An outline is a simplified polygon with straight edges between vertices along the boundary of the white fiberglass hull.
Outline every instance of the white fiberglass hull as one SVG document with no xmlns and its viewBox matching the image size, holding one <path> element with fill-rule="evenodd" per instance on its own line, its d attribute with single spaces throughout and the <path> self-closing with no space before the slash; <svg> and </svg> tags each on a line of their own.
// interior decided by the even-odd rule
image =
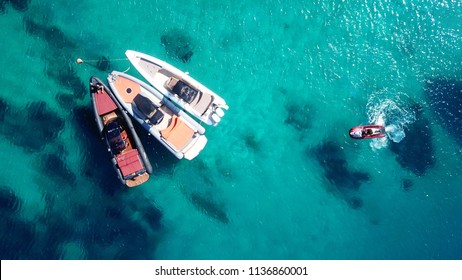
<svg viewBox="0 0 462 280">
<path fill-rule="evenodd" d="M 223 109 L 227 110 L 228 106 L 224 99 L 191 77 L 186 73 L 169 64 L 166 62 L 146 54 L 130 50 L 126 50 L 126 55 L 132 64 L 147 81 L 161 93 L 189 113 L 201 121 L 207 124 L 216 126 L 221 120 L 224 114 Z"/>
</svg>

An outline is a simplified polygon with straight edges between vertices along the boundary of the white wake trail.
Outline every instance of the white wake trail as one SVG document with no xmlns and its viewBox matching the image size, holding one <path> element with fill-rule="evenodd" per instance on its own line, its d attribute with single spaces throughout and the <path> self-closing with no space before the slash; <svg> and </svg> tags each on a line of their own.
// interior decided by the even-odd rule
<svg viewBox="0 0 462 280">
<path fill-rule="evenodd" d="M 387 137 L 383 138 L 373 139 L 370 144 L 373 149 L 380 149 L 388 146 L 388 140 L 398 143 L 405 138 L 405 133 L 404 131 L 405 127 L 415 121 L 415 114 L 412 110 L 408 109 L 407 102 L 409 98 L 405 93 L 396 93 L 390 97 L 391 94 L 386 89 L 379 92 L 372 94 L 367 103 L 367 114 L 369 123 L 385 125 L 385 129 Z"/>
</svg>

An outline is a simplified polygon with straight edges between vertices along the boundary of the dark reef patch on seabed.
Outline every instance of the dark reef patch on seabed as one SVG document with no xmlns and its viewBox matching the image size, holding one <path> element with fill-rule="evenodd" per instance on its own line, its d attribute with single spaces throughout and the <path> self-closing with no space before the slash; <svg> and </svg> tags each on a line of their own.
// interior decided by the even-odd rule
<svg viewBox="0 0 462 280">
<path fill-rule="evenodd" d="M 6 214 L 10 215 L 11 214 L 15 213 L 19 210 L 21 209 L 21 205 L 22 203 L 18 196 L 16 196 L 16 195 L 12 189 L 7 186 L 0 186 L 0 213 L 1 211 L 0 217 Z"/>
<path fill-rule="evenodd" d="M 63 92 L 58 92 L 55 97 L 56 100 L 59 105 L 63 108 L 67 110 L 69 110 L 73 108 L 76 104 L 74 96 L 71 94 L 70 94 Z"/>
<path fill-rule="evenodd" d="M 82 238 L 87 254 L 86 259 L 106 259 L 110 258 L 121 259 L 150 259 L 156 244 L 155 240 L 148 239 L 148 232 L 139 222 L 135 221 L 130 218 L 131 212 L 127 209 L 108 216 L 108 211 L 101 211 L 101 213 L 93 214 L 88 222 L 89 230 L 84 232 Z M 113 201 L 107 203 L 106 209 L 113 209 L 120 206 L 122 198 L 118 197 Z M 117 244 L 114 252 L 114 256 L 107 255 L 108 248 Z"/>
<path fill-rule="evenodd" d="M 411 171 L 418 176 L 422 176 L 429 168 L 433 167 L 435 163 L 435 159 L 432 140 L 432 132 L 430 127 L 430 123 L 423 114 L 423 107 L 417 104 L 411 105 L 411 110 L 416 113 L 416 121 L 404 129 L 406 137 L 401 142 L 397 143 L 390 141 L 390 150 L 397 155 L 396 159 L 401 166 Z"/>
<path fill-rule="evenodd" d="M 185 31 L 177 29 L 172 29 L 167 31 L 164 35 L 160 37 L 161 45 L 165 47 L 167 54 L 171 56 L 180 60 L 185 63 L 189 62 L 193 54 L 193 50 L 192 43 L 193 40 Z"/>
<path fill-rule="evenodd" d="M 312 119 L 312 114 L 310 110 L 310 106 L 306 104 L 289 104 L 285 106 L 285 107 L 288 114 L 284 122 L 284 123 L 289 125 L 300 131 L 304 131 L 310 128 Z"/>
<path fill-rule="evenodd" d="M 28 124 L 24 124 L 24 129 L 20 129 L 22 133 L 29 128 L 33 128 L 34 137 L 31 137 L 33 141 L 43 142 L 41 144 L 42 146 L 51 141 L 57 138 L 58 135 L 64 127 L 64 120 L 60 117 L 53 111 L 49 109 L 46 103 L 42 101 L 37 102 L 33 102 L 29 103 L 26 107 Z"/>
<path fill-rule="evenodd" d="M 25 108 L 16 108 L 10 107 L 6 100 L 0 99 L 0 112 L 2 115 L 2 121 L 0 125 L 0 133 L 4 135 L 7 139 L 15 145 L 19 146 L 30 152 L 36 152 L 41 150 L 47 145 L 54 142 L 63 128 L 64 128 L 64 120 L 53 111 L 49 109 L 46 103 L 42 101 L 29 103 Z"/>
<path fill-rule="evenodd" d="M 362 183 L 370 180 L 369 173 L 357 171 L 352 171 L 349 169 L 347 160 L 344 152 L 337 143 L 331 141 L 327 141 L 312 150 L 311 149 L 307 150 L 307 154 L 310 156 L 314 155 L 315 158 L 324 170 L 324 176 L 335 188 L 335 192 L 341 194 L 347 201 L 352 208 L 357 209 L 362 206 L 362 200 L 357 195 L 357 191 Z"/>
<path fill-rule="evenodd" d="M 122 218 L 123 210 L 123 209 L 119 207 L 115 207 L 114 205 L 109 205 L 111 206 L 107 206 L 105 210 L 105 217 L 108 218 L 116 219 L 117 220 Z"/>
<path fill-rule="evenodd" d="M 329 141 L 314 149 L 314 154 L 318 162 L 323 168 L 325 177 L 338 188 L 343 189 L 358 189 L 363 181 L 369 181 L 369 176 L 367 172 L 349 171 L 348 164 L 345 155 L 339 144 Z"/>
<path fill-rule="evenodd" d="M 23 20 L 26 33 L 39 37 L 49 44 L 52 48 L 61 50 L 66 49 L 75 48 L 76 46 L 74 42 L 62 31 L 56 26 L 50 25 L 41 24 L 36 21 L 30 17 L 25 16 Z"/>
<path fill-rule="evenodd" d="M 30 3 L 30 0 L 0 0 L 0 14 L 3 14 L 7 12 L 6 4 L 9 3 L 11 4 L 12 8 L 20 12 L 26 12 Z"/>
<path fill-rule="evenodd" d="M 3 122 L 8 111 L 9 110 L 7 101 L 4 99 L 0 97 L 0 121 Z"/>
<path fill-rule="evenodd" d="M 59 259 L 61 256 L 60 248 L 61 244 L 65 243 L 70 240 L 74 240 L 78 236 L 78 232 L 77 232 L 73 223 L 78 220 L 73 219 L 70 221 L 59 215 L 62 210 L 60 209 L 53 209 L 39 220 L 40 224 L 46 225 L 46 230 L 44 233 L 37 237 L 37 244 L 41 247 L 39 252 L 37 258 L 42 259 Z M 72 206 L 72 210 L 74 209 Z"/>
<path fill-rule="evenodd" d="M 413 189 L 412 188 L 414 184 L 412 180 L 404 178 L 404 179 L 401 180 L 401 189 L 405 191 L 409 191 Z"/>
<path fill-rule="evenodd" d="M 149 201 L 143 201 L 145 202 L 140 205 L 140 209 L 139 211 L 141 215 L 143 221 L 145 221 L 150 228 L 154 230 L 161 230 L 162 228 L 162 224 L 161 222 L 164 214 Z"/>
<path fill-rule="evenodd" d="M 65 162 L 59 154 L 45 154 L 41 156 L 41 163 L 42 163 L 41 167 L 43 174 L 47 174 L 49 179 L 58 183 L 62 186 L 70 185 L 74 185 L 76 180 L 76 175 L 72 172 L 70 170 Z"/>
<path fill-rule="evenodd" d="M 213 198 L 218 190 L 220 189 L 218 185 L 211 174 L 216 174 L 216 171 L 207 165 L 207 163 L 200 159 L 196 159 L 191 162 L 190 170 L 195 170 L 195 172 L 188 171 L 188 176 L 176 176 L 181 191 L 185 198 L 190 201 L 193 206 L 200 212 L 218 221 L 226 224 L 230 222 L 230 220 L 225 210 L 223 203 L 219 203 L 215 200 Z"/>
<path fill-rule="evenodd" d="M 356 209 L 360 209 L 363 205 L 363 200 L 358 197 L 352 197 L 348 200 L 348 204 L 349 204 L 351 208 Z"/>
<path fill-rule="evenodd" d="M 235 171 L 229 163 L 230 162 L 226 159 L 227 153 L 226 155 L 226 151 L 223 151 L 222 157 L 218 156 L 216 157 L 214 162 L 214 166 L 220 175 L 222 180 L 226 180 L 231 182 L 235 182 L 236 181 L 238 176 L 237 176 Z"/>
<path fill-rule="evenodd" d="M 6 12 L 6 8 L 5 3 L 7 3 L 7 1 L 5 0 L 0 0 L 0 15 L 5 14 Z"/>
<path fill-rule="evenodd" d="M 202 212 L 208 216 L 226 224 L 229 223 L 229 219 L 225 211 L 217 204 L 209 199 L 206 198 L 198 192 L 194 192 L 190 194 L 190 199 L 192 203 L 198 210 Z"/>
<path fill-rule="evenodd" d="M 261 150 L 260 145 L 261 147 L 261 141 L 257 140 L 257 138 L 254 133 L 250 132 L 248 132 L 242 136 L 242 140 L 243 139 L 246 146 L 255 152 L 259 152 Z"/>
<path fill-rule="evenodd" d="M 73 92 L 74 94 L 74 98 L 83 99 L 87 91 L 87 90 L 84 84 L 78 77 L 73 65 L 64 62 L 72 61 L 73 59 L 70 55 L 75 48 L 76 50 L 76 45 L 72 39 L 67 36 L 64 32 L 60 30 L 57 26 L 42 24 L 27 16 L 23 19 L 26 33 L 40 38 L 51 47 L 49 52 L 42 57 L 48 62 L 45 71 L 47 75 L 57 81 L 57 83 Z M 102 66 L 108 66 L 103 61 Z"/>
<path fill-rule="evenodd" d="M 5 260 L 24 259 L 42 259 L 37 257 L 32 249 L 34 243 L 36 239 L 33 226 L 23 221 L 14 218 L 10 216 L 3 218 L 2 215 L 4 214 L 0 214 L 0 259 Z"/>
<path fill-rule="evenodd" d="M 11 4 L 11 5 L 14 9 L 18 11 L 23 12 L 27 11 L 28 8 L 30 3 L 30 0 L 8 0 Z"/>
<path fill-rule="evenodd" d="M 201 183 L 198 184 L 202 186 L 201 189 L 205 187 L 209 188 L 212 187 L 216 187 L 216 183 L 210 175 L 212 172 L 211 168 L 202 160 L 198 159 L 194 161 L 194 169 L 198 170 L 197 174 L 200 175 L 197 177 L 201 179 Z"/>
<path fill-rule="evenodd" d="M 462 80 L 447 79 L 439 78 L 440 79 L 427 80 L 425 87 L 426 97 L 434 115 L 441 125 L 444 128 L 458 141 L 459 145 L 462 145 Z"/>
<path fill-rule="evenodd" d="M 67 65 L 54 65 L 57 63 L 54 61 L 50 61 L 50 66 L 46 70 L 47 75 L 52 78 L 65 88 L 66 88 L 74 93 L 74 98 L 83 99 L 87 92 L 87 89 L 82 81 L 78 77 L 76 71 L 73 66 Z"/>
<path fill-rule="evenodd" d="M 100 70 L 104 72 L 108 72 L 109 70 L 113 68 L 110 61 L 106 56 L 102 56 L 97 62 L 96 67 Z"/>
</svg>

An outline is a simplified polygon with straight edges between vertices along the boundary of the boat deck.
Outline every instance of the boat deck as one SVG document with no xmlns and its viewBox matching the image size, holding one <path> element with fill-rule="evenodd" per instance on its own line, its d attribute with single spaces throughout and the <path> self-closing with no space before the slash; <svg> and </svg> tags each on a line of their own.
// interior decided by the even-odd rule
<svg viewBox="0 0 462 280">
<path fill-rule="evenodd" d="M 98 115 L 102 116 L 111 112 L 117 109 L 117 107 L 113 100 L 110 97 L 101 87 L 97 92 L 94 93 L 95 101 L 97 109 Z"/>
<path fill-rule="evenodd" d="M 141 85 L 133 81 L 121 76 L 118 76 L 114 83 L 113 83 L 116 88 L 118 93 L 125 103 L 129 104 L 133 102 L 134 98 L 139 94 L 141 93 Z"/>
<path fill-rule="evenodd" d="M 204 115 L 212 104 L 214 97 L 210 93 L 202 91 L 188 83 L 183 79 L 179 79 L 173 76 L 169 77 L 165 76 L 161 79 L 156 80 L 156 82 L 163 82 L 160 84 L 176 98 L 182 100 L 186 103 L 190 105 L 193 110 L 200 116 Z"/>
<path fill-rule="evenodd" d="M 125 54 L 138 71 L 153 87 L 157 89 L 165 96 L 175 103 L 179 107 L 183 109 L 198 119 L 207 124 L 216 126 L 224 115 L 223 109 L 227 110 L 229 108 L 224 99 L 190 76 L 188 72 L 185 72 L 166 62 L 152 56 L 131 50 L 127 50 Z"/>
<path fill-rule="evenodd" d="M 149 174 L 146 172 L 141 175 L 138 176 L 131 180 L 125 180 L 125 184 L 129 187 L 134 187 L 144 183 L 149 180 Z"/>
<path fill-rule="evenodd" d="M 180 151 L 186 147 L 188 143 L 190 143 L 194 137 L 194 130 L 191 128 L 175 115 L 172 118 L 168 127 L 161 131 L 161 136 L 169 142 L 176 150 Z"/>
</svg>

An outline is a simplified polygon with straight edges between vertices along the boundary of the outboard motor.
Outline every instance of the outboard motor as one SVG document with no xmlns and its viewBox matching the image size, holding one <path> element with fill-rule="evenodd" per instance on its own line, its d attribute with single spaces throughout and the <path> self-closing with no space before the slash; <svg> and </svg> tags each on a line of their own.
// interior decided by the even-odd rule
<svg viewBox="0 0 462 280">
<path fill-rule="evenodd" d="M 215 111 L 216 114 L 221 118 L 223 117 L 225 113 L 224 112 L 219 106 Z"/>
<path fill-rule="evenodd" d="M 215 113 L 213 113 L 211 117 L 212 117 L 212 119 L 215 123 L 214 122 L 215 127 L 221 120 L 221 118 Z"/>
</svg>

